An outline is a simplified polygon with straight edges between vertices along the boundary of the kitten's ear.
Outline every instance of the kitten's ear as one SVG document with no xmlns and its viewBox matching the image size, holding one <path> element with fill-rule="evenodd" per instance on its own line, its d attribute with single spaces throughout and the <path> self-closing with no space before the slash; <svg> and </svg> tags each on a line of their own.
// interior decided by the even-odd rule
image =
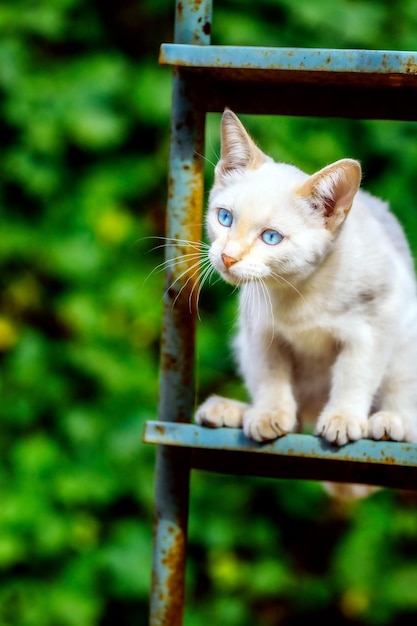
<svg viewBox="0 0 417 626">
<path fill-rule="evenodd" d="M 336 231 L 343 222 L 350 210 L 355 195 L 359 187 L 361 179 L 361 168 L 358 161 L 350 159 L 342 159 L 324 168 L 310 177 L 298 190 L 299 194 L 305 197 L 309 200 L 316 210 L 321 211 L 325 219 L 327 228 L 332 231 Z"/>
<path fill-rule="evenodd" d="M 221 126 L 221 157 L 215 169 L 215 182 L 221 184 L 227 175 L 236 171 L 243 171 L 246 169 L 257 169 L 265 162 L 271 160 L 257 147 L 236 115 L 229 109 L 225 109 L 222 117 Z"/>
</svg>

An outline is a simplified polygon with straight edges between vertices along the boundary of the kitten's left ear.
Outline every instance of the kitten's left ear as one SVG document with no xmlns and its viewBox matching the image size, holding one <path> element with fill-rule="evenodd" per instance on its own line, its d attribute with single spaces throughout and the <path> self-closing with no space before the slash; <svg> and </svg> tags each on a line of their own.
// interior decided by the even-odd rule
<svg viewBox="0 0 417 626">
<path fill-rule="evenodd" d="M 243 172 L 247 169 L 257 169 L 265 162 L 271 160 L 270 157 L 266 156 L 256 145 L 239 119 L 230 109 L 226 108 L 223 114 L 221 124 L 221 157 L 215 169 L 215 182 L 221 184 L 226 180 L 228 175 L 234 172 Z"/>
<path fill-rule="evenodd" d="M 354 197 L 359 187 L 361 179 L 361 168 L 358 161 L 351 159 L 342 159 L 326 167 L 314 174 L 298 189 L 298 193 L 302 196 L 306 197 L 317 210 L 321 211 L 325 219 L 326 227 L 333 232 L 339 228 L 347 216 L 351 208 Z"/>
</svg>

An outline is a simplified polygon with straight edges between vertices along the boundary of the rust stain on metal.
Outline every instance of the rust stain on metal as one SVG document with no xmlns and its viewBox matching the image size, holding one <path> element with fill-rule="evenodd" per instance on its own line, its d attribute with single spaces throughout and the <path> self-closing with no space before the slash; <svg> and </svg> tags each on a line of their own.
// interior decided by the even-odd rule
<svg viewBox="0 0 417 626">
<path fill-rule="evenodd" d="M 165 343 L 162 339 L 161 352 L 161 368 L 166 371 L 172 370 L 176 370 L 177 366 L 177 360 L 169 351 L 165 349 Z"/>
<path fill-rule="evenodd" d="M 397 461 L 391 456 L 386 456 L 385 452 L 382 449 L 381 455 L 383 458 L 383 463 L 389 465 L 396 465 L 397 463 Z M 389 441 L 389 439 L 387 438 L 382 440 Z"/>
<path fill-rule="evenodd" d="M 175 38 L 177 43 L 185 43 L 197 45 L 208 43 L 211 28 L 210 21 L 211 5 L 208 0 L 182 0 L 177 3 L 176 14 L 176 26 L 178 27 Z"/>
<path fill-rule="evenodd" d="M 199 12 L 200 10 L 200 6 L 204 4 L 207 0 L 194 0 L 190 1 L 184 0 L 184 2 L 179 2 L 177 6 L 178 14 L 179 17 L 182 18 L 185 11 L 190 10 L 188 11 Z"/>
<path fill-rule="evenodd" d="M 206 1 L 204 0 L 195 0 L 192 2 L 190 2 L 190 7 L 193 11 L 197 12 L 200 10 L 200 6 Z"/>
<path fill-rule="evenodd" d="M 201 217 L 203 197 L 202 159 L 195 157 L 181 164 L 179 173 L 183 171 L 185 180 L 172 174 L 169 193 L 171 201 L 168 236 L 179 240 L 172 253 L 172 265 L 166 269 L 166 292 L 165 299 L 166 315 L 161 344 L 161 362 L 162 372 L 172 372 L 176 377 L 175 389 L 171 396 L 170 403 L 176 407 L 175 421 L 189 421 L 188 397 L 194 376 L 194 329 L 196 321 L 197 297 L 199 278 L 195 259 L 196 249 L 194 245 L 187 245 L 186 241 L 199 242 L 201 238 Z"/>
<path fill-rule="evenodd" d="M 161 424 L 157 424 L 156 426 L 155 424 L 155 429 L 159 434 L 164 435 L 166 430 L 165 426 Z"/>
<path fill-rule="evenodd" d="M 177 585 L 173 584 L 169 579 L 166 591 L 161 590 L 158 594 L 158 599 L 162 608 L 154 613 L 152 624 L 156 624 L 159 626 L 181 626 L 182 622 L 183 602 L 182 584 L 181 588 L 177 589 Z M 156 575 L 152 575 L 152 585 L 154 589 L 158 584 L 158 579 Z M 168 610 L 165 610 L 165 606 L 168 606 Z M 171 573 L 170 578 L 174 576 Z"/>
<path fill-rule="evenodd" d="M 162 559 L 162 563 L 167 569 L 169 573 L 166 579 L 164 591 L 160 593 L 160 598 L 167 610 L 160 614 L 158 623 L 162 626 L 180 626 L 183 619 L 181 619 L 184 601 L 184 591 L 182 578 L 178 576 L 178 572 L 182 570 L 184 566 L 185 552 L 185 544 L 184 537 L 179 533 L 172 539 L 175 530 L 172 527 L 169 531 L 171 536 L 169 541 L 173 540 L 172 546 L 166 556 Z"/>
<path fill-rule="evenodd" d="M 174 194 L 173 195 L 173 190 L 174 180 L 172 176 L 170 176 L 168 182 L 168 199 L 172 199 Z"/>
<path fill-rule="evenodd" d="M 417 72 L 417 63 L 415 59 L 415 58 L 408 60 L 405 66 L 405 69 L 406 73 L 416 74 Z"/>
</svg>

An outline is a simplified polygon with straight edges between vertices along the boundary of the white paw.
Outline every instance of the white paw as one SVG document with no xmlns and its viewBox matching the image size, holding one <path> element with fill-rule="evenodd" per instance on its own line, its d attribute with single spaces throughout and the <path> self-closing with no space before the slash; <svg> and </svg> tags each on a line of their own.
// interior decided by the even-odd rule
<svg viewBox="0 0 417 626">
<path fill-rule="evenodd" d="M 242 426 L 244 411 L 249 407 L 245 403 L 213 395 L 208 398 L 197 410 L 195 417 L 195 421 L 201 425 L 216 428 L 224 426 L 234 428 L 241 428 Z"/>
<path fill-rule="evenodd" d="M 368 421 L 357 417 L 340 413 L 340 414 L 325 416 L 321 416 L 318 421 L 315 431 L 316 434 L 324 438 L 331 443 L 341 446 L 346 444 L 351 441 L 367 438 L 368 434 Z"/>
<path fill-rule="evenodd" d="M 263 410 L 255 408 L 250 408 L 244 413 L 243 426 L 244 432 L 248 437 L 260 442 L 275 439 L 295 430 L 297 424 L 296 417 L 294 413 L 282 410 Z"/>
<path fill-rule="evenodd" d="M 380 440 L 408 441 L 408 429 L 406 424 L 400 415 L 394 412 L 388 411 L 380 411 L 373 414 L 369 419 L 369 437 L 373 439 Z"/>
</svg>

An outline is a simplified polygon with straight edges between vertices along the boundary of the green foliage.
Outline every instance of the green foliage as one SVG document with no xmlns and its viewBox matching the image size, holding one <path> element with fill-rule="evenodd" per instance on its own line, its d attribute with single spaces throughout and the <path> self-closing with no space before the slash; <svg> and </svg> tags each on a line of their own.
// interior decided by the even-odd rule
<svg viewBox="0 0 417 626">
<path fill-rule="evenodd" d="M 146 623 L 150 580 L 154 450 L 141 444 L 143 421 L 155 417 L 158 391 L 158 351 L 163 278 L 154 268 L 163 260 L 151 237 L 163 235 L 170 106 L 170 72 L 157 66 L 159 42 L 172 40 L 174 0 L 124 0 L 118 3 L 78 0 L 17 0 L 0 5 L 0 122 L 2 139 L 0 190 L 1 235 L 0 240 L 0 626 L 127 626 Z M 415 496 L 386 491 L 350 506 L 333 503 L 318 485 L 200 475 L 193 476 L 186 625 L 195 626 L 210 621 L 227 626 L 298 624 L 315 617 L 339 624 L 405 624 L 416 611 L 417 514 Z M 395 3 L 366 0 L 299 0 L 225 0 L 214 4 L 213 43 L 413 49 L 417 28 L 417 0 Z M 403 123 L 248 117 L 243 119 L 267 153 L 311 171 L 345 155 L 362 159 L 366 187 L 391 201 L 412 239 L 417 230 L 415 206 L 416 125 Z M 198 345 L 198 379 L 201 398 L 212 390 L 244 398 L 244 390 L 236 379 L 228 345 L 236 318 L 235 301 L 226 285 L 215 284 L 202 293 Z M 209 115 L 207 130 L 207 180 L 218 152 L 218 115 Z"/>
</svg>

